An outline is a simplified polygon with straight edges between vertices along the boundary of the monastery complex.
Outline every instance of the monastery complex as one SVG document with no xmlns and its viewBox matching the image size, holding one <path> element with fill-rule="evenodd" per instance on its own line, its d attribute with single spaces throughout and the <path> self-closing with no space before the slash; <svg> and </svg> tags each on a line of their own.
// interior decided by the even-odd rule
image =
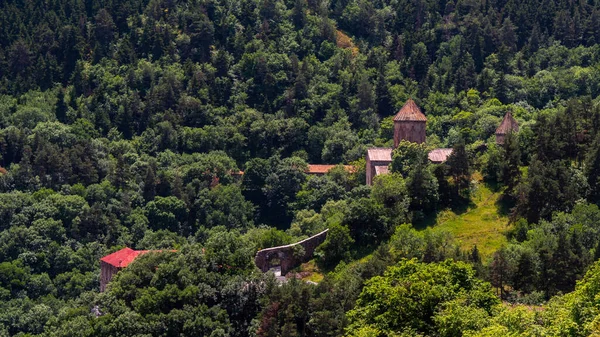
<svg viewBox="0 0 600 337">
<path fill-rule="evenodd" d="M 388 173 L 392 158 L 393 150 L 398 147 L 401 141 L 404 140 L 420 144 L 426 142 L 426 128 L 427 118 L 413 100 L 410 98 L 393 118 L 394 126 L 394 148 L 368 148 L 366 156 L 366 184 L 371 185 L 375 176 Z M 506 135 L 511 132 L 518 132 L 518 123 L 512 116 L 511 112 L 508 111 L 496 131 L 496 144 L 503 144 Z M 452 148 L 438 148 L 428 152 L 428 159 L 433 163 L 439 164 L 446 161 L 452 153 Z"/>
<path fill-rule="evenodd" d="M 400 142 L 404 140 L 420 144 L 425 143 L 426 139 L 426 128 L 427 118 L 413 100 L 409 99 L 394 117 L 394 148 L 368 148 L 366 156 L 366 184 L 371 185 L 375 176 L 389 173 L 389 166 L 392 162 L 393 150 L 399 146 Z M 264 272 L 271 268 L 271 259 L 276 258 L 281 266 L 282 276 L 300 263 L 310 259 L 316 247 L 325 240 L 327 230 L 295 244 L 269 248 L 258 251 L 255 260 L 256 265 Z M 100 260 L 101 270 L 100 292 L 105 291 L 107 285 L 116 273 L 125 268 L 139 256 L 153 251 L 143 250 L 134 250 L 126 247 L 114 253 L 107 255 Z M 503 144 L 507 134 L 511 132 L 518 132 L 519 128 L 518 124 L 509 110 L 505 115 L 501 123 L 496 130 L 495 135 L 497 144 Z M 444 163 L 452 153 L 452 148 L 438 148 L 428 152 L 428 159 L 433 163 Z M 314 175 L 323 175 L 337 165 L 309 164 L 306 173 Z M 292 247 L 300 245 L 306 250 L 305 256 L 299 258 L 294 256 Z M 348 172 L 355 172 L 356 167 L 343 165 Z M 244 172 L 240 171 L 233 174 L 242 176 Z"/>
</svg>

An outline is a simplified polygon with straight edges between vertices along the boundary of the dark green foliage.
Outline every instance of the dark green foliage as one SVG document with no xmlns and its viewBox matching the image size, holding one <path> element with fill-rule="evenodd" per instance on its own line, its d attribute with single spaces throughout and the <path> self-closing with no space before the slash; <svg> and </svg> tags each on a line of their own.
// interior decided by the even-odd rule
<svg viewBox="0 0 600 337">
<path fill-rule="evenodd" d="M 521 155 L 516 135 L 511 132 L 505 137 L 503 146 L 502 157 L 500 158 L 502 165 L 502 181 L 506 187 L 504 194 L 509 195 L 513 194 L 516 187 L 520 181 L 521 173 L 520 169 L 521 159 Z"/>
<path fill-rule="evenodd" d="M 471 166 L 470 159 L 466 150 L 464 139 L 460 139 L 454 146 L 451 154 L 445 164 L 448 166 L 448 172 L 452 179 L 452 183 L 455 190 L 455 194 L 457 202 L 468 200 L 470 196 L 470 186 L 472 169 Z"/>
<path fill-rule="evenodd" d="M 589 187 L 585 178 L 580 170 L 571 166 L 568 161 L 560 160 L 544 163 L 534 157 L 529 167 L 528 174 L 518 191 L 519 197 L 518 203 L 516 209 L 517 214 L 526 217 L 528 222 L 535 223 L 542 219 L 549 219 L 554 211 L 565 211 L 571 209 L 577 201 L 587 196 Z"/>
</svg>

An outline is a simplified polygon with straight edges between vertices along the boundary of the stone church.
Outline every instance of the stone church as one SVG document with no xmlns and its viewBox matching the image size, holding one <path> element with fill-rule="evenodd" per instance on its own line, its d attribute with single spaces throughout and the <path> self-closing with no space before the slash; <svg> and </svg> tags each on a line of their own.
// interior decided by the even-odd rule
<svg viewBox="0 0 600 337">
<path fill-rule="evenodd" d="M 421 144 L 426 141 L 426 128 L 427 118 L 413 100 L 410 98 L 393 118 L 394 126 L 394 148 L 371 148 L 367 150 L 366 161 L 366 184 L 371 185 L 375 176 L 389 173 L 389 166 L 392 161 L 392 154 L 394 149 L 404 140 Z M 509 110 L 506 114 L 502 122 L 496 131 L 496 143 L 502 144 L 506 135 L 510 132 L 518 132 L 518 124 Z M 428 154 L 428 159 L 433 163 L 441 163 L 446 161 L 452 152 L 452 148 L 440 148 L 432 150 Z"/>
</svg>

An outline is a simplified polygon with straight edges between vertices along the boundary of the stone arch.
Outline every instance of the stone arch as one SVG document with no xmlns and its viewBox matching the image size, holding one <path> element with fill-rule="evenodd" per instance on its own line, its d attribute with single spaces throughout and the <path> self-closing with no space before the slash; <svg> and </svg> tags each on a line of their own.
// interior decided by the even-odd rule
<svg viewBox="0 0 600 337">
<path fill-rule="evenodd" d="M 289 271 L 298 265 L 311 259 L 317 246 L 325 241 L 328 230 L 328 229 L 306 239 L 293 244 L 263 249 L 258 251 L 255 258 L 255 263 L 260 270 L 264 272 L 268 271 L 271 267 L 271 261 L 275 258 L 279 259 L 279 265 L 281 268 L 281 275 L 285 275 Z M 299 257 L 294 255 L 294 247 L 300 245 L 304 250 L 304 255 Z"/>
<path fill-rule="evenodd" d="M 287 255 L 285 251 L 281 250 L 275 250 L 267 253 L 265 258 L 266 260 L 267 266 L 267 270 L 278 266 L 280 267 L 282 263 L 287 257 Z"/>
</svg>

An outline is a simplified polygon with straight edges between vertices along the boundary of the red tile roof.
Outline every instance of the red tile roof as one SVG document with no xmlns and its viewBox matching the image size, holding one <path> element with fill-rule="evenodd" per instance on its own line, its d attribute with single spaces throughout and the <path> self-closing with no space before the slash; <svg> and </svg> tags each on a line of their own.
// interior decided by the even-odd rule
<svg viewBox="0 0 600 337">
<path fill-rule="evenodd" d="M 134 250 L 130 248 L 126 247 L 118 251 L 103 257 L 100 260 L 113 266 L 119 268 L 124 268 L 128 266 L 133 260 L 139 256 L 149 252 L 148 250 Z"/>
<path fill-rule="evenodd" d="M 393 119 L 395 121 L 427 121 L 427 119 L 420 109 L 412 99 L 408 99 L 404 105 L 395 116 Z"/>
<path fill-rule="evenodd" d="M 391 148 L 369 148 L 367 151 L 367 155 L 370 161 L 384 161 L 391 162 L 392 160 L 392 153 L 393 149 Z"/>
<path fill-rule="evenodd" d="M 517 121 L 513 118 L 511 111 L 508 111 L 505 115 L 501 123 L 496 130 L 495 134 L 503 135 L 508 134 L 511 130 L 514 132 L 518 132 L 519 128 Z"/>
<path fill-rule="evenodd" d="M 1 167 L 0 168 L 0 174 L 6 174 L 7 172 L 7 170 L 5 168 Z"/>
<path fill-rule="evenodd" d="M 311 164 L 309 164 L 306 173 L 311 174 L 324 174 L 328 172 L 332 169 L 336 167 L 337 165 L 312 164 Z M 355 167 L 351 165 L 344 165 L 344 167 L 348 172 L 352 173 L 356 171 Z"/>
<path fill-rule="evenodd" d="M 428 158 L 431 162 L 436 163 L 440 163 L 445 162 L 452 153 L 453 149 L 451 148 L 438 148 L 433 150 L 428 153 Z"/>
</svg>

